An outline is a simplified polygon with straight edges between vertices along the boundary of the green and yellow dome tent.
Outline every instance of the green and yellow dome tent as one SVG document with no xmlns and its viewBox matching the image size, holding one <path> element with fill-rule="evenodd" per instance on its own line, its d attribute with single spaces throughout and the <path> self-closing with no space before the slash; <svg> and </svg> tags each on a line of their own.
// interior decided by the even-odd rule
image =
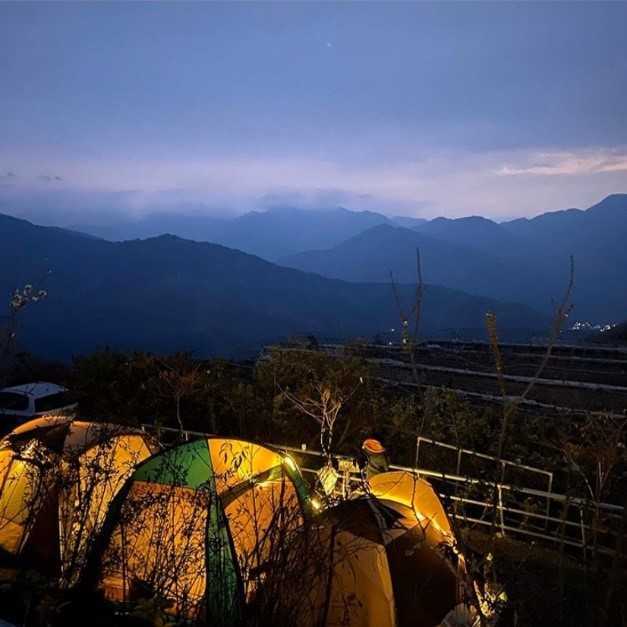
<svg viewBox="0 0 627 627">
<path fill-rule="evenodd" d="M 138 602 L 147 598 L 160 600 L 168 612 L 200 624 L 239 625 L 245 605 L 257 596 L 269 573 L 282 566 L 285 559 L 284 548 L 292 544 L 290 538 L 302 528 L 306 513 L 312 505 L 307 486 L 292 458 L 266 447 L 242 440 L 210 437 L 177 445 L 146 460 L 134 472 L 112 506 L 98 549 L 93 553 L 86 585 L 99 587 L 109 599 L 120 602 Z"/>
<path fill-rule="evenodd" d="M 39 418 L 21 425 L 0 441 L 0 567 L 11 570 L 31 568 L 60 579 L 65 584 L 76 583 L 90 546 L 104 522 L 110 503 L 139 462 L 150 456 L 158 448 L 151 437 L 141 431 L 122 426 L 87 422 L 60 416 Z"/>
</svg>

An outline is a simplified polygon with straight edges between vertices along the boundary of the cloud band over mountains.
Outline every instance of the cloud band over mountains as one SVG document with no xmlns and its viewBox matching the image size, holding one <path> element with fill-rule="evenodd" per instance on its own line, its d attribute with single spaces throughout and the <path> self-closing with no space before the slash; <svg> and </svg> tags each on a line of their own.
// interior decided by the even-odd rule
<svg viewBox="0 0 627 627">
<path fill-rule="evenodd" d="M 230 214 L 278 206 L 305 208 L 347 207 L 374 210 L 393 215 L 414 215 L 425 217 L 479 214 L 498 219 L 539 213 L 543 211 L 591 204 L 599 197 L 627 190 L 627 149 L 598 148 L 567 151 L 547 151 L 424 152 L 415 158 L 349 163 L 339 154 L 336 160 L 294 156 L 278 158 L 217 156 L 191 160 L 184 157 L 161 160 L 138 157 L 134 159 L 59 159 L 46 161 L 45 154 L 17 160 L 14 155 L 0 153 L 0 209 L 27 217 L 34 211 L 57 212 L 49 218 L 60 223 L 73 222 L 84 214 L 97 214 L 97 220 L 107 222 L 107 216 L 122 213 L 137 215 L 162 211 L 182 211 L 187 213 Z"/>
</svg>

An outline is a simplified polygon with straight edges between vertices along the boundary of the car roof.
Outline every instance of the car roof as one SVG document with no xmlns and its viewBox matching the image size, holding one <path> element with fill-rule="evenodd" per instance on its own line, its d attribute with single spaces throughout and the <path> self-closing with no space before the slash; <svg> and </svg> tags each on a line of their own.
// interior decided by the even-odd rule
<svg viewBox="0 0 627 627">
<path fill-rule="evenodd" d="M 67 391 L 67 388 L 53 383 L 45 382 L 35 382 L 9 387 L 0 390 L 0 392 L 16 393 L 36 399 L 44 397 L 61 392 Z"/>
</svg>

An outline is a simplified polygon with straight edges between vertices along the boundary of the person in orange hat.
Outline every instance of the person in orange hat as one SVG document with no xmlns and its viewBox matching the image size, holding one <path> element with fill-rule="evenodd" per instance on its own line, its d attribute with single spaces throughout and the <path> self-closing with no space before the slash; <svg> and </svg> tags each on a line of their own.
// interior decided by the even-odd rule
<svg viewBox="0 0 627 627">
<path fill-rule="evenodd" d="M 386 449 L 377 438 L 366 438 L 362 444 L 361 451 L 362 455 L 363 471 L 365 469 L 366 479 L 369 479 L 373 476 L 389 470 L 389 462 L 387 458 Z"/>
</svg>

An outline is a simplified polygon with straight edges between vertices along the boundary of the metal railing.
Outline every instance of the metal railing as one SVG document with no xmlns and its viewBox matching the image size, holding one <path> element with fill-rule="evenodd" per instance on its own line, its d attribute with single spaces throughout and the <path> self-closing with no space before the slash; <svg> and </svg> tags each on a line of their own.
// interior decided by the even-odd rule
<svg viewBox="0 0 627 627">
<path fill-rule="evenodd" d="M 424 474 L 429 470 L 441 473 L 428 464 L 428 454 L 421 457 L 421 452 L 427 447 L 433 447 L 446 453 L 450 452 L 454 454 L 455 475 L 460 476 L 477 478 L 477 463 L 487 463 L 487 469 L 492 476 L 496 465 L 500 466 L 500 473 L 499 484 L 513 483 L 518 487 L 532 488 L 535 486 L 521 483 L 522 475 L 526 475 L 530 478 L 539 478 L 544 485 L 542 486 L 545 493 L 552 493 L 554 477 L 553 472 L 540 468 L 505 459 L 498 459 L 493 456 L 473 450 L 464 448 L 423 436 L 418 436 L 416 440 L 416 450 L 415 465 L 418 470 Z M 550 515 L 551 503 L 550 499 L 544 499 L 544 506 L 547 522 Z M 509 469 L 517 470 L 518 480 L 508 480 L 506 476 Z M 440 469 L 444 465 L 439 457 L 436 462 Z M 545 530 L 548 525 L 544 524 Z"/>
<path fill-rule="evenodd" d="M 553 472 L 505 459 L 498 459 L 493 456 L 457 446 L 433 439 L 422 436 L 418 436 L 416 440 L 416 466 L 420 467 L 420 461 L 421 444 L 424 450 L 424 445 L 432 446 L 455 452 L 456 462 L 456 475 L 462 475 L 462 466 L 464 458 L 485 460 L 499 464 L 501 468 L 500 478 L 500 482 L 504 483 L 506 479 L 506 473 L 508 468 L 514 468 L 546 478 L 546 492 L 551 492 L 552 490 L 554 476 Z"/>
</svg>

